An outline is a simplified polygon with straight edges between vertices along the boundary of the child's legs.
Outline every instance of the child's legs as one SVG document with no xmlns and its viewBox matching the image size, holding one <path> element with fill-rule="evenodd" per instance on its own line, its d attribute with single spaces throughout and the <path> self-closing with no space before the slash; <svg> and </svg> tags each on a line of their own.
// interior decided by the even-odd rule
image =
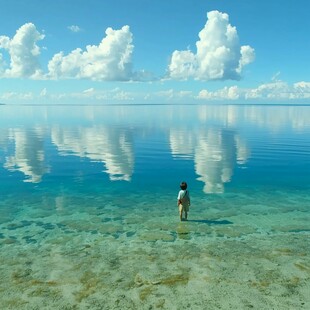
<svg viewBox="0 0 310 310">
<path fill-rule="evenodd" d="M 185 219 L 187 219 L 189 208 L 189 206 L 185 206 L 184 209 L 185 215 Z"/>
<path fill-rule="evenodd" d="M 179 208 L 180 220 L 182 220 L 183 214 L 183 207 L 181 203 L 179 206 Z"/>
</svg>

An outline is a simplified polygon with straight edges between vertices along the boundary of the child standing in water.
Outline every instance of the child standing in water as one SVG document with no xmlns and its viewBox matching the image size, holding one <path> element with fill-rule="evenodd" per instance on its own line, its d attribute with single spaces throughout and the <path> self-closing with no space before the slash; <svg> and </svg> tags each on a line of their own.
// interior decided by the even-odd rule
<svg viewBox="0 0 310 310">
<path fill-rule="evenodd" d="M 180 185 L 181 190 L 179 191 L 177 200 L 178 200 L 177 204 L 179 209 L 180 219 L 182 222 L 183 220 L 183 210 L 185 214 L 185 220 L 187 220 L 188 211 L 189 211 L 190 202 L 190 198 L 189 193 L 187 189 L 187 184 L 186 182 L 182 182 Z"/>
</svg>

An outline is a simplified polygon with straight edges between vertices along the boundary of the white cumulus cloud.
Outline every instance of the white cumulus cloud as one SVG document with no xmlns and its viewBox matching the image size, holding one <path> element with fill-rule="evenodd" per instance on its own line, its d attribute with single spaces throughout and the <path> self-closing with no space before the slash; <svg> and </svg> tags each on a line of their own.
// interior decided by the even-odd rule
<svg viewBox="0 0 310 310">
<path fill-rule="evenodd" d="M 130 31 L 129 26 L 124 26 L 119 30 L 114 30 L 111 28 L 107 28 L 106 32 L 106 37 L 104 37 L 98 46 L 94 45 L 90 45 L 86 46 L 86 50 L 82 50 L 81 48 L 77 48 L 67 55 L 62 52 L 55 54 L 48 64 L 49 76 L 56 79 L 63 78 L 85 78 L 95 80 L 130 80 L 132 76 L 132 64 L 131 59 L 134 46 L 132 44 L 132 34 Z"/>
<path fill-rule="evenodd" d="M 71 25 L 67 27 L 69 30 L 76 33 L 81 31 L 82 30 L 79 26 L 75 25 Z"/>
<path fill-rule="evenodd" d="M 304 100 L 310 98 L 310 82 L 301 81 L 293 84 L 289 84 L 283 81 L 277 80 L 269 83 L 265 83 L 258 86 L 254 88 L 243 89 L 236 86 L 226 87 L 214 91 L 210 91 L 206 89 L 202 89 L 196 97 L 196 99 L 207 100 L 238 100 L 236 99 L 245 100 L 269 100 L 276 101 L 297 100 Z"/>
<path fill-rule="evenodd" d="M 285 82 L 281 81 L 274 81 L 274 82 L 263 84 L 255 88 L 248 90 L 245 94 L 245 99 L 270 99 L 279 100 L 306 99 L 310 99 L 310 83 L 305 81 L 295 83 L 291 85 Z"/>
<path fill-rule="evenodd" d="M 229 87 L 225 87 L 219 90 L 213 92 L 205 89 L 200 91 L 197 97 L 199 99 L 208 99 L 220 100 L 224 99 L 231 100 L 235 100 L 240 98 L 240 91 L 237 86 L 233 86 Z"/>
<path fill-rule="evenodd" d="M 298 82 L 293 84 L 293 87 L 295 91 L 294 93 L 296 95 L 294 96 L 300 99 L 310 99 L 310 82 L 301 81 L 303 82 Z"/>
<path fill-rule="evenodd" d="M 184 79 L 193 78 L 199 80 L 216 80 L 239 79 L 244 66 L 254 61 L 255 55 L 254 49 L 248 45 L 244 46 L 240 46 L 239 39 L 236 28 L 230 25 L 228 14 L 217 11 L 212 11 L 207 13 L 208 19 L 204 27 L 199 33 L 199 39 L 196 43 L 197 50 L 196 54 L 189 50 L 183 51 L 174 50 L 168 69 L 169 77 L 173 79 Z"/>
<path fill-rule="evenodd" d="M 17 30 L 16 33 L 12 39 L 6 36 L 0 36 L 0 49 L 4 49 L 9 53 L 10 59 L 10 63 L 7 67 L 3 61 L 1 56 L 0 59 L 0 70 L 2 77 L 14 77 L 12 78 L 22 77 L 20 78 L 30 77 L 34 78 L 41 75 L 41 70 L 39 60 L 40 51 L 40 47 L 36 43 L 44 38 L 44 35 L 38 32 L 34 24 L 30 23 L 26 23 Z"/>
</svg>

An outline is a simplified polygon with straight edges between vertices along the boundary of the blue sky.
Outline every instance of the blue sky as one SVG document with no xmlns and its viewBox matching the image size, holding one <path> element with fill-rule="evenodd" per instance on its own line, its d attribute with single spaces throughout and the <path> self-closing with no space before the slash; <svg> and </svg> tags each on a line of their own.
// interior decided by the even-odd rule
<svg viewBox="0 0 310 310">
<path fill-rule="evenodd" d="M 243 103 L 310 103 L 310 82 L 309 75 L 310 61 L 309 18 L 310 2 L 306 0 L 263 0 L 257 1 L 235 0 L 156 0 L 87 0 L 53 0 L 12 0 L 8 1 L 0 0 L 2 15 L 0 23 L 0 103 L 78 103 L 93 104 L 118 103 L 210 103 L 218 102 Z"/>
</svg>

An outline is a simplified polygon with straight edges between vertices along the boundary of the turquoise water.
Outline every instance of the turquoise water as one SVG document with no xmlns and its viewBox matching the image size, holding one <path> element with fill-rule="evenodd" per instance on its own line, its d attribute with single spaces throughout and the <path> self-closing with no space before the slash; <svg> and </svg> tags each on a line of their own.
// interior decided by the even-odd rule
<svg viewBox="0 0 310 310">
<path fill-rule="evenodd" d="M 0 303 L 2 309 L 283 309 L 309 309 L 310 305 L 310 241 L 310 106 L 257 106 L 217 105 L 209 106 L 173 105 L 114 106 L 0 106 L 0 256 L 1 262 Z M 179 184 L 183 179 L 188 183 L 192 203 L 188 222 L 179 222 L 176 200 Z"/>
</svg>

